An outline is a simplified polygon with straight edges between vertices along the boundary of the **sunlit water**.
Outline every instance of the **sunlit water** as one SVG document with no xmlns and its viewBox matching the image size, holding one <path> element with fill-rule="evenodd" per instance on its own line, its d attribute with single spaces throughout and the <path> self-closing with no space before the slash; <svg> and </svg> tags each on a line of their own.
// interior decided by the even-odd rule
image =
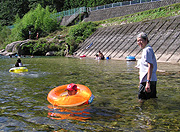
<svg viewBox="0 0 180 132">
<path fill-rule="evenodd" d="M 22 58 L 22 63 L 29 68 L 29 72 L 18 74 L 9 73 L 8 70 L 13 67 L 17 59 L 0 56 L 0 106 L 1 110 L 0 115 L 0 131 L 71 131 L 176 131 L 180 130 L 180 71 L 180 65 L 178 64 L 158 63 L 158 69 L 165 72 L 157 72 L 158 82 L 157 87 L 158 95 L 157 93 L 158 99 L 151 99 L 141 104 L 139 103 L 137 97 L 138 87 L 138 69 L 135 68 L 136 62 L 132 62 L 109 60 L 98 61 L 96 60 L 86 58 L 82 59 L 76 58 L 71 58 L 49 57 Z M 61 85 L 68 84 L 71 83 L 76 83 L 85 85 L 90 88 L 95 97 L 95 98 L 92 104 L 79 107 L 69 108 L 53 107 L 47 100 L 47 96 L 50 90 Z"/>
</svg>

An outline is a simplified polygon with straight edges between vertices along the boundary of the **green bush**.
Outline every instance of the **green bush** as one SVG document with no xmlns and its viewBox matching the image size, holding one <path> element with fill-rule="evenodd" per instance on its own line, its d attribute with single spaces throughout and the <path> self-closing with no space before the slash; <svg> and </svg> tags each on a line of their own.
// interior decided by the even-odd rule
<svg viewBox="0 0 180 132">
<path fill-rule="evenodd" d="M 64 56 L 64 50 L 59 50 L 61 51 L 58 51 L 54 53 L 56 57 L 57 56 Z"/>
<path fill-rule="evenodd" d="M 77 49 L 80 42 L 81 43 L 95 31 L 97 26 L 98 26 L 98 25 L 92 22 L 83 22 L 81 23 L 80 23 L 71 27 L 65 41 L 70 47 L 69 54 L 73 54 L 73 51 L 74 53 Z"/>
<path fill-rule="evenodd" d="M 23 50 L 26 51 L 27 55 L 29 52 L 29 54 L 34 55 L 45 55 L 47 52 L 52 51 L 57 51 L 61 50 L 61 46 L 59 45 L 57 45 L 53 43 L 47 43 L 47 41 L 43 40 L 41 40 L 37 42 L 33 41 L 31 41 L 24 45 L 22 47 Z"/>
<path fill-rule="evenodd" d="M 5 40 L 6 42 L 8 37 L 11 33 L 10 29 L 5 26 L 1 26 L 0 24 L 0 49 L 4 49 L 6 45 Z"/>
<path fill-rule="evenodd" d="M 41 5 L 38 5 L 36 9 L 32 10 L 30 10 L 27 14 L 26 13 L 22 19 L 18 19 L 20 18 L 16 17 L 16 22 L 14 23 L 15 27 L 12 29 L 12 33 L 10 37 L 10 41 L 12 42 L 14 41 L 28 39 L 29 37 L 29 30 L 31 30 L 31 38 L 34 39 L 35 39 L 37 31 L 39 33 L 41 37 L 43 37 L 54 31 L 58 29 L 58 25 L 56 17 L 53 14 L 56 12 L 50 13 L 48 5 L 45 10 L 43 7 L 42 9 Z"/>
</svg>

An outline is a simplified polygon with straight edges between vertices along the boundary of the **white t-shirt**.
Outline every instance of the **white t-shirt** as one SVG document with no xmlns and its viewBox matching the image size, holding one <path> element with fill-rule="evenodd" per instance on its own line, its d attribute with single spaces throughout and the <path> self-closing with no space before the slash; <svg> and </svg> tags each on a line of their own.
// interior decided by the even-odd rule
<svg viewBox="0 0 180 132">
<path fill-rule="evenodd" d="M 157 65 L 156 58 L 154 54 L 153 50 L 151 46 L 147 45 L 143 50 L 140 64 L 140 83 L 148 81 L 147 80 L 148 67 L 148 63 L 149 63 L 153 64 L 153 68 L 152 75 L 150 81 L 157 81 L 156 70 L 157 72 Z"/>
<path fill-rule="evenodd" d="M 20 68 L 21 67 L 23 66 L 22 63 L 18 63 Z"/>
</svg>

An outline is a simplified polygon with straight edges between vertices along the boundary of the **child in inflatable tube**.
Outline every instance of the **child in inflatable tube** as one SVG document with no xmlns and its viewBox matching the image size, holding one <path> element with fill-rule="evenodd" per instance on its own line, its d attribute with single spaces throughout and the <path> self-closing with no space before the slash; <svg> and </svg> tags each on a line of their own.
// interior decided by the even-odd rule
<svg viewBox="0 0 180 132">
<path fill-rule="evenodd" d="M 70 96 L 78 94 L 77 93 L 77 89 L 78 91 L 77 86 L 77 85 L 73 83 L 72 83 L 68 85 L 66 91 L 67 89 L 68 93 L 67 95 L 62 95 L 65 96 Z M 92 102 L 94 98 L 94 96 L 93 93 L 88 101 L 89 104 L 92 103 Z"/>
<path fill-rule="evenodd" d="M 77 92 L 77 85 L 73 83 L 72 83 L 68 85 L 66 90 L 68 91 L 67 97 L 68 96 L 75 95 Z"/>
<path fill-rule="evenodd" d="M 51 104 L 55 106 L 70 107 L 83 105 L 92 103 L 94 96 L 88 87 L 84 86 L 85 85 L 70 83 L 72 84 L 70 84 L 59 86 L 55 88 L 50 91 L 47 97 L 47 99 Z"/>
</svg>

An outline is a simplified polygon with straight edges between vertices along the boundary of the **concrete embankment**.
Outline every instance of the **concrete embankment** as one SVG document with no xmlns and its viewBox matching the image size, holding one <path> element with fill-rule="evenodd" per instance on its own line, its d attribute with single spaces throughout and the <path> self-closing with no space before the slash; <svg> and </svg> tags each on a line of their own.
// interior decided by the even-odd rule
<svg viewBox="0 0 180 132">
<path fill-rule="evenodd" d="M 120 6 L 118 7 L 108 8 L 99 10 L 91 11 L 93 12 L 88 12 L 88 17 L 84 19 L 85 22 L 92 21 L 96 21 L 105 20 L 111 18 L 124 16 L 126 15 L 135 13 L 144 11 L 152 9 L 154 9 L 165 6 L 171 5 L 176 3 L 180 3 L 180 0 L 162 0 L 150 2 L 151 1 L 149 0 L 148 0 L 149 2 L 143 2 L 143 0 L 141 4 L 133 4 L 134 2 L 136 3 L 136 1 L 130 3 L 133 3 L 129 5 Z M 66 17 L 65 20 L 67 19 Z"/>
<path fill-rule="evenodd" d="M 171 62 L 180 63 L 180 16 L 174 16 L 176 17 L 171 17 L 158 19 L 149 21 L 141 22 L 130 24 L 119 25 L 115 26 L 100 28 L 82 43 L 76 53 L 79 55 L 83 54 L 87 56 L 88 57 L 95 57 L 95 56 L 100 49 L 105 56 L 105 57 L 109 56 L 113 59 L 121 59 L 119 60 L 125 59 L 126 56 L 130 55 L 135 56 L 137 60 L 141 57 L 141 53 L 142 51 L 138 46 L 136 42 L 136 38 L 137 34 L 141 32 L 145 32 L 148 34 L 150 42 L 149 44 L 153 47 L 156 57 L 158 62 Z"/>
</svg>

